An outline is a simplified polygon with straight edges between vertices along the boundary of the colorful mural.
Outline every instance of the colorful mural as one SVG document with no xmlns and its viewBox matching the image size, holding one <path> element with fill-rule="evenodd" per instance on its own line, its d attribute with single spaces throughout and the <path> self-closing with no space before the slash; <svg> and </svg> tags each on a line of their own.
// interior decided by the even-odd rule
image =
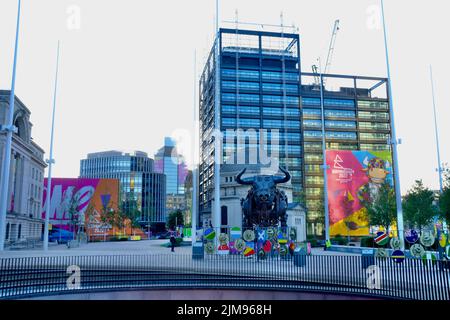
<svg viewBox="0 0 450 320">
<path fill-rule="evenodd" d="M 360 151 L 346 151 L 328 150 L 326 153 L 326 160 L 328 167 L 327 173 L 329 212 L 330 230 L 330 236 L 340 235 L 361 236 L 369 235 L 369 228 L 365 213 L 365 209 L 360 201 L 363 199 L 372 198 L 377 192 L 382 184 L 386 181 L 392 185 L 393 183 L 391 160 L 391 153 L 387 151 L 378 152 Z"/>
<path fill-rule="evenodd" d="M 50 213 L 49 217 L 51 226 L 50 239 L 54 238 L 64 240 L 70 240 L 73 236 L 73 232 L 84 230 L 90 240 L 104 240 L 108 239 L 112 236 L 116 236 L 130 234 L 141 236 L 145 236 L 140 229 L 131 229 L 125 220 L 125 227 L 120 230 L 108 224 L 102 223 L 101 216 L 105 209 L 113 210 L 117 210 L 119 200 L 118 196 L 119 188 L 119 181 L 115 179 L 97 179 L 75 178 L 53 178 L 50 199 Z M 45 219 L 47 204 L 47 179 L 45 179 L 43 197 L 42 218 Z M 71 211 L 75 212 L 74 217 L 72 217 Z"/>
</svg>

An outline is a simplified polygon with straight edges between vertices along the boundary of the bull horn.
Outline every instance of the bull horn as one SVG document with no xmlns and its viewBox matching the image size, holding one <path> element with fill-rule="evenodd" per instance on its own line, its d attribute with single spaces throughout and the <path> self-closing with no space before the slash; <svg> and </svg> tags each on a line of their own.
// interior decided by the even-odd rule
<svg viewBox="0 0 450 320">
<path fill-rule="evenodd" d="M 235 179 L 238 184 L 245 185 L 252 185 L 253 182 L 247 179 L 241 179 L 242 175 L 245 173 L 246 169 L 245 167 L 236 177 L 236 179 Z"/>
<path fill-rule="evenodd" d="M 285 177 L 283 178 L 275 178 L 274 180 L 275 184 L 287 183 L 291 178 L 291 176 L 288 171 L 287 171 L 280 166 L 279 168 L 285 175 Z"/>
</svg>

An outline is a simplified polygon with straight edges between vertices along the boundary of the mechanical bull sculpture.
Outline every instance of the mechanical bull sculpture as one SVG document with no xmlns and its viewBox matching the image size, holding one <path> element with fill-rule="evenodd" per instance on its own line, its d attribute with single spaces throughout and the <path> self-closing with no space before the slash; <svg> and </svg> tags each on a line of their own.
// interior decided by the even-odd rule
<svg viewBox="0 0 450 320">
<path fill-rule="evenodd" d="M 284 192 L 276 188 L 277 184 L 285 183 L 289 181 L 291 177 L 287 171 L 280 167 L 280 170 L 285 174 L 284 178 L 266 175 L 261 175 L 243 179 L 242 176 L 247 169 L 242 170 L 236 177 L 236 182 L 242 185 L 247 185 L 252 186 L 250 189 L 246 198 L 241 200 L 241 205 L 243 212 L 243 229 L 257 227 L 277 227 L 280 221 L 282 227 L 286 227 L 288 203 L 288 199 Z"/>
</svg>

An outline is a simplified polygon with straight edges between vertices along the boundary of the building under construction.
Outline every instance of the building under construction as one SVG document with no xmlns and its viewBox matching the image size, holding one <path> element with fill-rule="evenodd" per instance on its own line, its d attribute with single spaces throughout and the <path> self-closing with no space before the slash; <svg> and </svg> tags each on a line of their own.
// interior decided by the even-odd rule
<svg viewBox="0 0 450 320">
<path fill-rule="evenodd" d="M 222 137 L 220 150 L 221 166 L 241 164 L 243 168 L 248 164 L 267 164 L 261 155 L 261 149 L 267 150 L 268 156 L 279 160 L 280 165 L 286 167 L 292 176 L 293 202 L 304 203 L 307 210 L 307 233 L 311 235 L 322 235 L 324 226 L 323 193 L 324 188 L 322 130 L 324 126 L 326 150 L 372 150 L 379 151 L 390 150 L 390 118 L 386 78 L 346 75 L 324 74 L 321 78 L 316 72 L 303 72 L 302 65 L 299 34 L 295 32 L 275 32 L 221 28 L 203 70 L 199 85 L 200 152 L 199 171 L 199 222 L 202 227 L 213 221 L 212 217 L 214 194 L 214 166 L 215 142 L 213 130 L 218 116 Z M 227 219 L 221 218 L 221 224 L 212 227 L 227 228 Z"/>
</svg>

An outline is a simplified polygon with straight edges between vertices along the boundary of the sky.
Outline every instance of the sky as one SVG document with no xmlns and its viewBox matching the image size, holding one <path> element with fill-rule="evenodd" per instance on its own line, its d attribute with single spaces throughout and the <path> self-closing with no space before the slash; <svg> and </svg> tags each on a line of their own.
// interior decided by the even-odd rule
<svg viewBox="0 0 450 320">
<path fill-rule="evenodd" d="M 182 137 L 181 149 L 190 163 L 192 153 L 186 143 L 193 135 L 194 85 L 211 46 L 214 33 L 215 0 L 177 0 L 159 1 L 137 0 L 22 0 L 22 9 L 16 87 L 16 94 L 31 111 L 34 141 L 46 150 L 48 156 L 57 41 L 61 41 L 60 73 L 58 86 L 53 175 L 57 177 L 75 177 L 79 175 L 79 162 L 87 153 L 107 150 L 146 151 L 151 157 L 163 144 L 165 136 Z M 437 162 L 429 66 L 433 65 L 442 162 L 450 162 L 450 127 L 445 120 L 450 118 L 450 91 L 448 85 L 450 46 L 444 39 L 450 2 L 445 0 L 415 1 L 385 0 L 396 130 L 403 143 L 398 148 L 402 193 L 409 189 L 416 179 L 423 179 L 425 186 L 438 189 Z M 309 71 L 319 55 L 325 60 L 334 21 L 340 18 L 340 30 L 337 37 L 331 72 L 336 73 L 386 77 L 386 69 L 379 0 L 240 0 L 221 0 L 219 6 L 221 26 L 231 26 L 221 21 L 234 21 L 237 9 L 239 21 L 256 23 L 279 24 L 282 11 L 284 24 L 298 26 L 301 39 L 302 71 Z M 1 0 L 0 8 L 0 89 L 10 89 L 17 8 L 17 0 Z"/>
</svg>

